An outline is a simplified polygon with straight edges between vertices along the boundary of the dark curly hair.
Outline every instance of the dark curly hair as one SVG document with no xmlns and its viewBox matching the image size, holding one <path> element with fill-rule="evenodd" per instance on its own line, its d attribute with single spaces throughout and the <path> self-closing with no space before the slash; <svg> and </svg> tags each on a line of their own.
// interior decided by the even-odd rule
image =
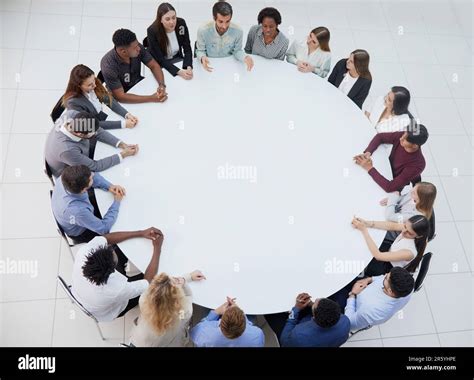
<svg viewBox="0 0 474 380">
<path fill-rule="evenodd" d="M 91 251 L 87 257 L 83 266 L 82 265 L 82 270 L 84 277 L 94 284 L 99 286 L 107 283 L 109 277 L 115 270 L 116 264 L 114 250 L 112 245 L 103 245 Z"/>
<path fill-rule="evenodd" d="M 133 42 L 137 39 L 136 34 L 128 29 L 124 29 L 122 28 L 114 32 L 112 39 L 113 42 L 115 47 L 127 47 Z"/>
<path fill-rule="evenodd" d="M 313 318 L 317 325 L 323 328 L 329 328 L 335 325 L 340 319 L 341 311 L 339 304 L 329 299 L 325 298 L 320 298 L 316 308 L 313 308 Z"/>
<path fill-rule="evenodd" d="M 264 18 L 272 18 L 275 22 L 277 25 L 281 25 L 282 19 L 280 12 L 276 9 L 272 7 L 266 7 L 259 12 L 258 17 L 258 24 L 262 24 Z"/>
</svg>

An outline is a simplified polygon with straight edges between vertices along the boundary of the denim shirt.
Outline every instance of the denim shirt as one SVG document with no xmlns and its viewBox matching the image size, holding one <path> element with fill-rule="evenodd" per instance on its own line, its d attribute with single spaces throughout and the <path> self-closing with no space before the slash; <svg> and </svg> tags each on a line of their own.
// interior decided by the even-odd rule
<svg viewBox="0 0 474 380">
<path fill-rule="evenodd" d="M 242 49 L 243 33 L 242 29 L 238 26 L 232 23 L 230 24 L 229 28 L 222 36 L 218 34 L 214 21 L 211 21 L 199 28 L 197 33 L 196 50 L 196 56 L 199 62 L 204 55 L 210 58 L 219 58 L 233 56 L 239 61 L 243 62 L 245 55 Z"/>
</svg>

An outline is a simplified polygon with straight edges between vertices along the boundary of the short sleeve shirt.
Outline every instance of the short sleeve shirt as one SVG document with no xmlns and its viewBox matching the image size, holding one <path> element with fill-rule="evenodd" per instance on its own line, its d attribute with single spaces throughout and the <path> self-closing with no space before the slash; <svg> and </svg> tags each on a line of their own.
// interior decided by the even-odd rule
<svg viewBox="0 0 474 380">
<path fill-rule="evenodd" d="M 127 63 L 122 60 L 114 48 L 107 53 L 101 60 L 101 71 L 104 77 L 108 89 L 112 91 L 122 87 L 126 92 L 144 78 L 141 75 L 141 63 L 148 64 L 153 58 L 149 52 L 140 43 L 140 52 L 138 56 L 130 59 L 130 63 Z"/>
</svg>

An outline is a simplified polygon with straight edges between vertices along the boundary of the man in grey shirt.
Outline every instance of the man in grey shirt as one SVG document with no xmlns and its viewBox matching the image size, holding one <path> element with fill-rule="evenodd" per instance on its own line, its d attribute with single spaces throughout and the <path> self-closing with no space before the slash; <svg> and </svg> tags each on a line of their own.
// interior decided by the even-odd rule
<svg viewBox="0 0 474 380">
<path fill-rule="evenodd" d="M 112 92 L 114 98 L 120 102 L 127 103 L 165 102 L 167 99 L 166 87 L 163 72 L 160 65 L 155 61 L 151 55 L 137 40 L 136 34 L 127 29 L 119 29 L 114 34 L 112 39 L 115 47 L 105 54 L 100 63 L 101 71 L 108 89 Z M 156 92 L 151 95 L 139 95 L 127 93 L 133 86 L 143 79 L 141 75 L 141 65 L 142 63 L 149 68 L 157 81 L 159 86 Z"/>
<path fill-rule="evenodd" d="M 98 121 L 92 114 L 70 110 L 63 114 L 63 116 L 57 120 L 54 127 L 49 134 L 46 142 L 45 151 L 45 159 L 55 177 L 59 177 L 66 166 L 83 165 L 87 166 L 92 172 L 100 172 L 118 164 L 126 157 L 134 155 L 138 152 L 138 145 L 130 145 L 123 142 L 108 132 L 99 127 Z M 99 141 L 112 146 L 122 149 L 120 153 L 97 160 L 90 158 L 90 139 L 94 137 Z"/>
</svg>

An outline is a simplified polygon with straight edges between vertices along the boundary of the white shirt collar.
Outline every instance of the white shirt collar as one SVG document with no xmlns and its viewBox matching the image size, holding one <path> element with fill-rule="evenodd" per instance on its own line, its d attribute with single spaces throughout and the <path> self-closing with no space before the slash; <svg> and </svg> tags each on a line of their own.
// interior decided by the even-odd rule
<svg viewBox="0 0 474 380">
<path fill-rule="evenodd" d="M 66 121 L 60 128 L 60 130 L 61 132 L 72 140 L 76 142 L 78 142 L 82 140 L 81 138 L 72 134 L 66 127 Z"/>
</svg>

